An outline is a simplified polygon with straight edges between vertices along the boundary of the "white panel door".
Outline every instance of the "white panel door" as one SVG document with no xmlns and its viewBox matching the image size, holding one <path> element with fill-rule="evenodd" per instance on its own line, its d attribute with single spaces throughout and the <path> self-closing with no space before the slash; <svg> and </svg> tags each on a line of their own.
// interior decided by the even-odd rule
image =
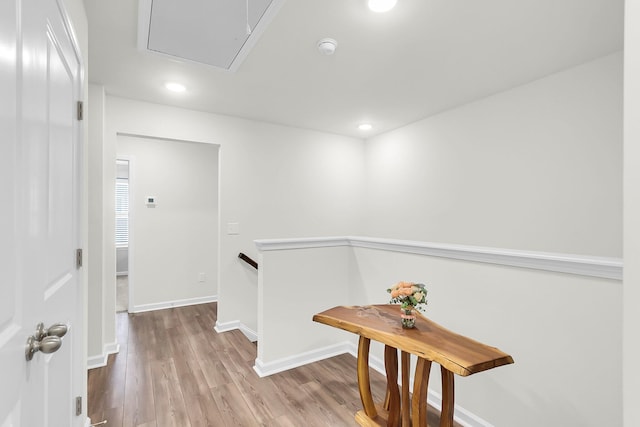
<svg viewBox="0 0 640 427">
<path fill-rule="evenodd" d="M 84 393 L 83 295 L 75 255 L 79 242 L 79 203 L 80 127 L 76 119 L 76 103 L 80 96 L 81 65 L 60 0 L 7 0 L 0 2 L 0 130 L 2 137 L 0 148 L 0 223 L 2 237 L 0 247 L 0 332 L 0 427 L 80 427 L 86 420 L 85 410 L 76 416 L 75 399 Z M 61 322 L 70 327 L 58 350 L 48 354 L 37 351 L 29 362 L 25 356 L 25 343 L 40 321 L 46 327 Z"/>
<path fill-rule="evenodd" d="M 3 1 L 0 5 L 0 160 L 0 344 L 0 371 L 2 379 L 0 383 L 0 427 L 20 425 L 19 394 L 15 391 L 16 384 L 20 383 L 25 363 L 20 353 L 26 338 L 21 335 L 22 329 L 20 299 L 21 295 L 17 287 L 18 277 L 16 252 L 18 244 L 16 225 L 16 182 L 18 178 L 18 169 L 16 163 L 17 150 L 16 93 L 17 70 L 16 51 L 17 30 L 16 21 L 16 3 Z"/>
</svg>

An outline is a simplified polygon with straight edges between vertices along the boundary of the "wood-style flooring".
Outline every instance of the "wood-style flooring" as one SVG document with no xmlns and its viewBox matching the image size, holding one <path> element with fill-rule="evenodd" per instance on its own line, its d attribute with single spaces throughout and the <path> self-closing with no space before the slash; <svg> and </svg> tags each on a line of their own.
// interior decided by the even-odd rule
<svg viewBox="0 0 640 427">
<path fill-rule="evenodd" d="M 121 352 L 109 356 L 107 367 L 89 370 L 88 383 L 88 413 L 93 424 L 107 419 L 106 427 L 153 427 L 228 426 L 321 427 L 357 426 L 353 416 L 361 407 L 356 378 L 356 359 L 349 355 L 342 355 L 260 379 L 252 368 L 256 357 L 256 347 L 239 330 L 218 334 L 213 329 L 216 319 L 217 304 L 213 303 L 135 314 L 119 313 L 117 334 Z M 385 389 L 385 377 L 371 370 L 372 391 L 376 401 L 383 401 Z M 439 425 L 438 415 L 430 408 L 429 426 Z"/>
</svg>

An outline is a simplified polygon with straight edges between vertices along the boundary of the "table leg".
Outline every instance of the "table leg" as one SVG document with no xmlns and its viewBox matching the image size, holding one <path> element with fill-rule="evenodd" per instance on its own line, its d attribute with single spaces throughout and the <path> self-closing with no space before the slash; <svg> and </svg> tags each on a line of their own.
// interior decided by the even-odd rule
<svg viewBox="0 0 640 427">
<path fill-rule="evenodd" d="M 427 427 L 427 394 L 430 371 L 432 362 L 418 356 L 414 378 L 414 383 L 412 401 L 412 411 L 413 427 Z"/>
<path fill-rule="evenodd" d="M 385 368 L 387 379 L 387 397 L 385 400 L 388 404 L 388 419 L 387 426 L 392 427 L 400 426 L 401 414 L 400 395 L 398 385 L 398 364 L 397 349 L 386 344 L 384 354 Z"/>
<path fill-rule="evenodd" d="M 360 336 L 358 349 L 357 368 L 357 372 L 359 391 L 365 414 L 372 419 L 376 417 L 377 413 L 371 393 L 369 371 L 369 359 L 370 339 Z"/>
<path fill-rule="evenodd" d="M 453 427 L 454 402 L 454 375 L 452 372 L 441 366 L 442 390 L 442 406 L 440 427 Z"/>
<path fill-rule="evenodd" d="M 401 357 L 402 377 L 401 379 L 402 395 L 401 409 L 402 413 L 402 427 L 411 427 L 411 415 L 410 408 L 411 410 L 409 387 L 410 365 L 410 354 L 404 351 L 401 351 Z"/>
<path fill-rule="evenodd" d="M 383 408 L 387 411 L 389 411 L 390 403 L 391 398 L 390 397 L 391 394 L 388 387 L 387 387 L 385 395 L 385 399 L 383 403 Z"/>
</svg>

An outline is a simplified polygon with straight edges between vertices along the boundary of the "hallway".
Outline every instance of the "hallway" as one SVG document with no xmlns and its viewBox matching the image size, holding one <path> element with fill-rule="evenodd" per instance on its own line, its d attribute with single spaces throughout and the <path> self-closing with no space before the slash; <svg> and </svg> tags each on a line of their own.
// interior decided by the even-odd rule
<svg viewBox="0 0 640 427">
<path fill-rule="evenodd" d="M 321 426 L 325 427 L 356 426 L 354 415 L 361 407 L 356 378 L 356 359 L 349 355 L 343 355 L 260 379 L 252 369 L 256 355 L 256 345 L 248 341 L 239 330 L 218 334 L 213 329 L 216 319 L 217 303 L 212 303 L 136 314 L 118 313 L 118 340 L 121 346 L 118 354 L 109 356 L 108 366 L 89 371 L 88 397 L 89 415 L 93 424 L 107 419 L 109 427 L 217 426 Z M 371 371 L 372 391 L 376 400 L 383 400 L 385 385 L 384 376 Z M 439 425 L 438 417 L 431 411 L 429 421 L 430 425 Z"/>
</svg>

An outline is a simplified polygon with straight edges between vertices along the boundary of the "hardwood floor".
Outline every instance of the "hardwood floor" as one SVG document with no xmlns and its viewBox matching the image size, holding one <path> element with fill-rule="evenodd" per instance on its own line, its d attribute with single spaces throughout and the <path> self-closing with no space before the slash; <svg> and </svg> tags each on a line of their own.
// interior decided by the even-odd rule
<svg viewBox="0 0 640 427">
<path fill-rule="evenodd" d="M 216 319 L 216 303 L 135 314 L 119 313 L 117 331 L 120 353 L 109 356 L 107 367 L 89 370 L 88 389 L 88 412 L 93 424 L 107 419 L 107 427 L 174 427 L 225 426 L 321 427 L 357 426 L 353 416 L 361 407 L 356 378 L 356 359 L 349 355 L 342 355 L 260 379 L 252 369 L 256 356 L 256 345 L 247 340 L 239 330 L 218 334 L 213 329 Z M 379 402 L 384 399 L 385 377 L 372 370 L 371 379 L 374 398 Z M 429 426 L 439 425 L 439 418 L 430 407 Z"/>
</svg>

